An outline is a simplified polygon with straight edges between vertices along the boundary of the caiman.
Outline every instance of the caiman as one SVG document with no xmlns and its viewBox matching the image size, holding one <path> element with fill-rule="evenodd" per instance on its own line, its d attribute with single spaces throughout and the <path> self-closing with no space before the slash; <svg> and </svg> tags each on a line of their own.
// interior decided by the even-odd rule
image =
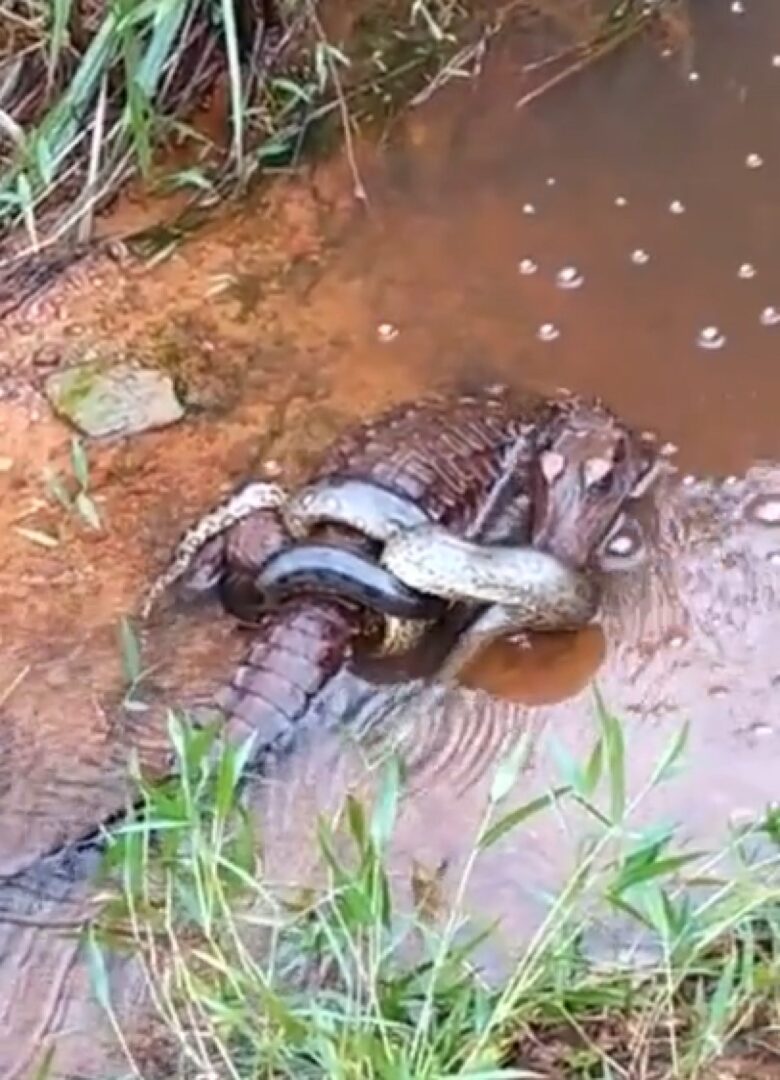
<svg viewBox="0 0 780 1080">
<path fill-rule="evenodd" d="M 517 402 L 505 389 L 454 397 L 437 396 L 395 407 L 347 432 L 328 450 L 299 490 L 290 497 L 275 485 L 250 484 L 187 531 L 169 568 L 153 586 L 150 599 L 179 576 L 188 590 L 217 589 L 227 610 L 254 627 L 246 657 L 216 701 L 226 718 L 228 738 L 240 740 L 254 734 L 256 754 L 289 744 L 311 701 L 346 662 L 358 640 L 371 635 L 384 617 L 389 650 L 416 638 L 414 630 L 441 617 L 453 599 L 489 604 L 483 636 L 509 629 L 563 629 L 589 622 L 597 607 L 597 591 L 587 569 L 592 552 L 614 524 L 627 498 L 644 488 L 657 460 L 653 441 L 632 432 L 602 403 L 573 397 Z M 485 580 L 486 552 L 470 558 L 462 541 L 503 546 L 501 567 Z M 455 542 L 460 543 L 457 559 L 451 559 Z M 383 550 L 392 565 L 382 566 Z"/>
</svg>

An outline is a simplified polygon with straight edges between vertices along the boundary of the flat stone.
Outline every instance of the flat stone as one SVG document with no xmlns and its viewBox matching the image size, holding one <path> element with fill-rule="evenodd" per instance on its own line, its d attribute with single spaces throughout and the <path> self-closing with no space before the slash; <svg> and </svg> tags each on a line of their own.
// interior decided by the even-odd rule
<svg viewBox="0 0 780 1080">
<path fill-rule="evenodd" d="M 108 367 L 92 364 L 83 364 L 61 371 L 54 372 L 46 379 L 45 392 L 54 410 L 86 435 L 96 437 L 132 434 L 169 425 L 178 421 L 184 416 L 184 408 L 176 396 L 171 378 L 164 372 L 124 364 Z"/>
</svg>

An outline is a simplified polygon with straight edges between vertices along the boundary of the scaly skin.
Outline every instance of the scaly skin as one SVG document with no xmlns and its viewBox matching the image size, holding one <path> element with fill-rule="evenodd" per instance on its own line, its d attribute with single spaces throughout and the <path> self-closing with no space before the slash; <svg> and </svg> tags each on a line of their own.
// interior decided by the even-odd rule
<svg viewBox="0 0 780 1080">
<path fill-rule="evenodd" d="M 420 504 L 372 481 L 350 478 L 345 479 L 326 477 L 301 489 L 289 498 L 280 509 L 289 533 L 297 538 L 304 538 L 319 526 L 335 523 L 342 524 L 377 542 L 384 543 L 394 533 L 407 530 L 429 522 L 429 516 Z"/>
<path fill-rule="evenodd" d="M 548 553 L 526 546 L 477 543 L 454 536 L 439 526 L 425 525 L 390 538 L 382 553 L 381 562 L 400 582 L 431 595 L 454 602 L 472 604 L 476 601 L 488 605 L 462 633 L 438 674 L 442 681 L 454 679 L 473 657 L 497 637 L 535 632 L 575 630 L 585 625 L 595 616 L 599 603 L 599 590 L 593 576 L 576 571 Z"/>
<path fill-rule="evenodd" d="M 533 513 L 530 533 L 538 551 L 522 547 L 468 542 L 429 524 L 389 536 L 380 561 L 403 584 L 443 599 L 489 604 L 464 633 L 441 674 L 452 678 L 474 654 L 499 635 L 536 630 L 562 630 L 584 625 L 595 613 L 599 597 L 593 579 L 581 571 L 616 519 L 625 500 L 642 495 L 659 475 L 660 461 L 647 444 L 653 437 L 634 437 L 601 405 L 573 401 L 560 421 L 553 421 L 554 437 L 539 453 L 530 471 Z"/>
<path fill-rule="evenodd" d="M 473 513 L 479 499 L 495 479 L 497 463 L 508 445 L 518 439 L 528 447 L 517 468 L 524 473 L 533 452 L 532 435 L 551 411 L 545 402 L 535 402 L 528 407 L 525 422 L 510 405 L 505 393 L 496 390 L 476 397 L 447 398 L 433 397 L 419 403 L 396 406 L 345 433 L 327 452 L 304 487 L 291 497 L 275 484 L 251 483 L 216 507 L 184 534 L 169 565 L 148 590 L 140 612 L 145 617 L 158 597 L 172 584 L 181 579 L 187 593 L 222 591 L 228 609 L 243 619 L 247 610 L 258 610 L 263 600 L 252 579 L 272 554 L 294 538 L 324 529 L 327 538 L 336 526 L 336 538 L 372 555 L 377 549 L 366 539 L 379 539 L 391 520 L 403 527 L 428 521 L 454 524 Z M 232 538 L 237 532 L 252 537 L 237 558 Z M 224 581 L 232 574 L 236 580 L 227 599 L 224 595 Z"/>
<path fill-rule="evenodd" d="M 165 571 L 157 577 L 146 593 L 140 606 L 140 616 L 145 619 L 164 592 L 186 575 L 190 592 L 206 592 L 221 584 L 228 572 L 239 573 L 246 568 L 245 550 L 251 551 L 255 565 L 261 564 L 266 558 L 285 543 L 287 538 L 276 511 L 288 497 L 279 485 L 251 481 L 187 530 L 177 545 Z"/>
<path fill-rule="evenodd" d="M 398 407 L 344 435 L 325 455 L 308 482 L 367 480 L 422 507 L 429 519 L 462 534 L 474 520 L 499 477 L 507 452 L 515 450 L 517 484 L 527 486 L 526 470 L 536 449 L 533 438 L 536 428 L 520 417 L 505 395 L 486 394 L 479 398 L 438 399 Z M 255 749 L 275 741 L 287 742 L 314 695 L 329 681 L 349 655 L 356 638 L 366 633 L 366 613 L 359 604 L 319 594 L 286 599 L 262 616 L 246 659 L 217 701 L 227 717 L 229 735 L 243 740 L 251 729 L 261 733 Z M 377 559 L 378 545 L 347 525 L 329 522 L 315 528 L 313 538 Z M 539 418 L 548 415 L 548 407 L 538 406 Z M 420 598 L 429 611 L 430 599 Z"/>
<path fill-rule="evenodd" d="M 256 581 L 270 596 L 290 594 L 296 590 L 344 595 L 391 616 L 405 615 L 408 619 L 389 618 L 397 644 L 408 645 L 410 639 L 408 618 L 418 614 L 402 586 L 446 600 L 501 604 L 503 610 L 480 618 L 479 634 L 538 629 L 558 630 L 585 624 L 595 611 L 596 589 L 577 570 L 582 569 L 626 498 L 646 483 L 653 455 L 600 404 L 572 400 L 561 406 L 549 425 L 548 439 L 537 439 L 538 452 L 528 473 L 535 493 L 533 531 L 536 546 L 549 549 L 547 557 L 526 547 L 484 546 L 484 541 L 506 537 L 483 535 L 483 543 L 470 543 L 431 523 L 415 524 L 421 517 L 391 493 L 364 483 L 355 491 L 356 480 L 322 480 L 307 487 L 286 503 L 281 512 L 296 536 L 332 517 L 385 543 L 380 565 L 391 571 L 392 581 L 381 577 L 367 559 L 336 566 L 320 556 L 325 550 L 308 543 L 270 559 Z M 523 521 L 514 525 L 514 538 L 524 537 Z M 554 554 L 567 560 L 568 568 L 548 555 L 551 542 Z M 418 634 L 425 624 L 412 623 Z"/>
<path fill-rule="evenodd" d="M 257 582 L 267 602 L 272 605 L 297 594 L 308 593 L 339 598 L 379 611 L 386 615 L 405 621 L 420 619 L 422 613 L 427 621 L 439 618 L 445 613 L 447 603 L 432 596 L 423 598 L 424 610 L 421 614 L 421 592 L 405 584 L 368 556 L 335 543 L 318 543 L 309 541 L 283 549 L 271 558 L 258 575 Z"/>
<path fill-rule="evenodd" d="M 533 515 L 533 531 L 551 556 L 559 557 L 555 538 L 545 523 L 560 510 L 560 491 L 567 522 L 577 501 L 572 493 L 581 490 L 582 506 L 575 536 L 563 536 L 560 548 L 577 568 L 585 562 L 595 539 L 600 539 L 647 468 L 650 456 L 603 406 L 571 401 L 539 404 L 523 413 L 503 394 L 450 400 L 439 398 L 394 409 L 348 433 L 329 450 L 309 480 L 310 489 L 327 496 L 323 483 L 333 484 L 328 514 L 318 513 L 300 531 L 312 529 L 311 542 L 340 546 L 370 560 L 357 560 L 358 567 L 379 559 L 380 545 L 358 531 L 361 518 L 344 496 L 353 481 L 367 482 L 418 505 L 430 521 L 457 536 L 467 536 L 498 479 L 510 448 L 517 452 L 507 503 L 483 535 L 492 540 L 528 541 L 516 512 L 518 495 L 535 489 L 542 512 Z M 218 702 L 229 718 L 228 729 L 243 738 L 251 728 L 261 733 L 260 745 L 288 741 L 314 695 L 338 669 L 367 625 L 359 591 L 353 602 L 336 587 L 328 588 L 326 567 L 319 582 L 296 581 L 308 593 L 295 598 L 295 577 L 301 566 L 284 551 L 264 561 L 258 584 L 275 561 L 287 558 L 294 571 L 287 598 L 262 617 L 247 658 Z M 542 586 L 537 594 L 540 604 L 551 598 Z M 283 574 L 273 583 L 285 596 Z M 299 622 L 306 617 L 306 634 L 299 633 Z M 291 520 L 301 513 L 292 505 Z"/>
<path fill-rule="evenodd" d="M 587 623 L 595 615 L 598 605 L 598 591 L 593 578 L 575 572 L 548 553 L 526 546 L 477 543 L 454 535 L 440 526 L 426 525 L 390 538 L 382 553 L 381 564 L 401 581 L 414 589 L 454 602 L 480 602 L 513 609 L 517 621 L 513 629 L 539 631 L 575 628 Z"/>
</svg>

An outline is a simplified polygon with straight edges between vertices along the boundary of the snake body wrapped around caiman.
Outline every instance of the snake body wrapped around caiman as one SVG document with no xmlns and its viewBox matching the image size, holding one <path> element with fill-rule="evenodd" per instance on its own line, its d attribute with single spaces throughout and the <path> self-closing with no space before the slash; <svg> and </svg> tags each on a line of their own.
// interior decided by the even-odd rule
<svg viewBox="0 0 780 1080">
<path fill-rule="evenodd" d="M 605 406 L 574 398 L 518 403 L 505 392 L 488 391 L 477 395 L 432 398 L 395 407 L 346 433 L 329 449 L 298 492 L 285 501 L 275 488 L 267 506 L 250 496 L 221 533 L 216 513 L 205 533 L 191 532 L 180 550 L 185 552 L 178 572 L 191 588 L 216 586 L 227 609 L 255 625 L 249 652 L 216 702 L 226 716 L 228 738 L 255 737 L 255 750 L 264 751 L 289 742 L 313 698 L 340 669 L 358 639 L 376 624 L 376 614 L 424 621 L 438 618 L 453 595 L 452 573 L 438 569 L 439 596 L 424 593 L 403 582 L 403 557 L 396 560 L 395 574 L 381 565 L 383 542 L 427 525 L 454 537 L 519 547 L 531 541 L 551 558 L 526 564 L 515 556 L 512 573 L 519 573 L 539 625 L 571 626 L 573 594 L 581 622 L 593 615 L 593 592 L 583 608 L 581 569 L 653 462 L 653 449 L 627 429 Z M 477 575 L 471 592 L 468 579 L 458 586 L 463 598 L 486 603 Z M 484 508 L 499 487 L 503 493 L 485 521 Z M 454 572 L 461 576 L 470 563 L 462 560 Z"/>
</svg>

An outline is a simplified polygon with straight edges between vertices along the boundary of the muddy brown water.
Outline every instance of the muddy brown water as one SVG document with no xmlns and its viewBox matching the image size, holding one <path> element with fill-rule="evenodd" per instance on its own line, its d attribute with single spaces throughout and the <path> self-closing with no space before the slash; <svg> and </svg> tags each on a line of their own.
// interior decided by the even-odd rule
<svg viewBox="0 0 780 1080">
<path fill-rule="evenodd" d="M 117 807 L 130 747 L 152 765 L 161 763 L 163 706 L 205 701 L 241 655 L 243 636 L 212 610 L 164 609 L 144 632 L 148 713 L 125 713 L 115 625 L 162 562 L 182 527 L 246 474 L 278 462 L 289 482 L 347 422 L 434 387 L 495 382 L 600 394 L 631 422 L 679 445 L 681 473 L 641 518 L 645 544 L 636 565 L 612 575 L 603 619 L 580 636 L 548 639 L 529 654 L 498 644 L 443 702 L 416 684 L 384 686 L 347 672 L 322 700 L 323 728 L 346 712 L 348 734 L 376 723 L 398 736 L 409 765 L 411 792 L 403 807 L 393 862 L 401 881 L 407 880 L 412 857 L 432 868 L 447 861 L 444 888 L 455 879 L 483 811 L 493 763 L 521 732 L 531 731 L 534 753 L 517 795 L 525 800 L 550 779 L 552 737 L 578 755 L 595 737 L 590 682 L 594 675 L 611 707 L 625 720 L 632 785 L 640 783 L 684 719 L 692 723 L 686 769 L 640 809 L 638 821 L 670 820 L 695 844 L 717 845 L 732 818 L 759 811 L 776 797 L 780 618 L 780 525 L 760 521 L 757 496 L 780 497 L 780 326 L 767 325 L 780 301 L 779 173 L 780 13 L 770 0 L 747 0 L 741 16 L 722 0 L 698 7 L 689 69 L 640 45 L 612 57 L 520 113 L 512 107 L 524 88 L 513 40 L 499 41 L 478 84 L 452 87 L 360 150 L 359 165 L 371 202 L 356 206 L 346 163 L 330 163 L 252 199 L 153 269 L 94 263 L 8 321 L 3 338 L 6 379 L 1 414 L 0 704 L 2 712 L 0 869 L 6 882 L 0 998 L 0 1063 L 3 1075 L 25 1077 L 49 1039 L 57 1041 L 56 1075 L 106 1076 L 109 1032 L 87 993 L 84 966 L 60 929 L 18 923 L 68 919 L 87 890 L 63 903 L 37 859 Z M 50 366 L 79 358 L 87 350 L 145 356 L 174 368 L 187 384 L 193 412 L 182 425 L 123 442 L 90 447 L 94 493 L 107 525 L 94 535 L 46 503 L 40 469 L 65 463 L 69 433 L 47 413 L 37 388 Z M 272 876 L 304 877 L 311 868 L 313 814 L 336 806 L 349 786 L 364 787 L 361 754 L 334 731 L 313 739 L 281 765 L 258 794 Z M 482 859 L 467 896 L 476 911 L 501 918 L 501 938 L 511 946 L 529 932 L 573 861 L 579 830 L 552 816 L 538 819 Z M 18 528 L 51 532 L 58 546 L 41 548 Z M 686 471 L 712 481 L 680 482 Z"/>
</svg>

